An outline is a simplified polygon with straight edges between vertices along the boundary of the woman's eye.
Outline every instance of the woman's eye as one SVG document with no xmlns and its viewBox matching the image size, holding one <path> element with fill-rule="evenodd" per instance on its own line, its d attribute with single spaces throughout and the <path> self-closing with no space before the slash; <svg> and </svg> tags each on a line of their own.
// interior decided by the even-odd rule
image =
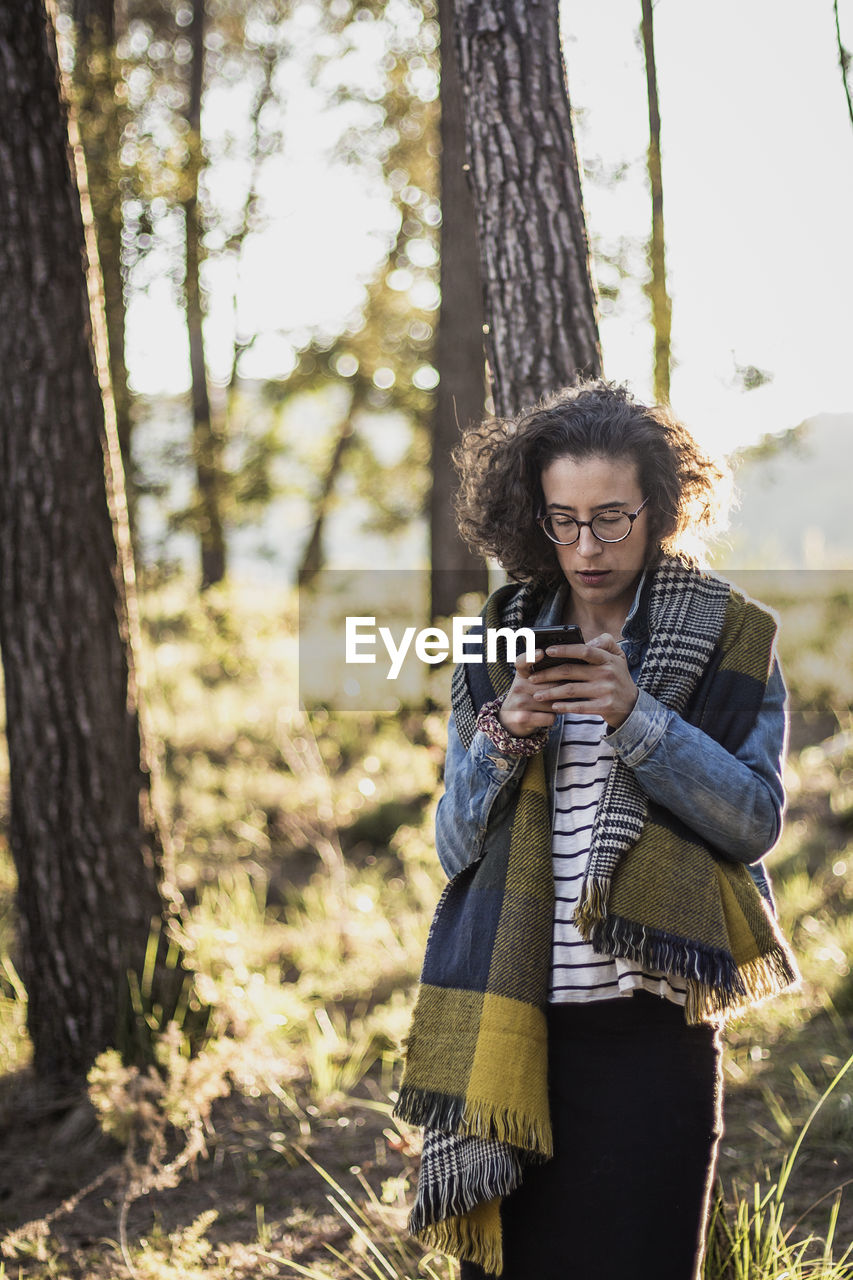
<svg viewBox="0 0 853 1280">
<path fill-rule="evenodd" d="M 602 513 L 597 517 L 597 522 L 605 525 L 616 524 L 620 522 L 623 518 L 623 513 L 614 511 Z"/>
</svg>

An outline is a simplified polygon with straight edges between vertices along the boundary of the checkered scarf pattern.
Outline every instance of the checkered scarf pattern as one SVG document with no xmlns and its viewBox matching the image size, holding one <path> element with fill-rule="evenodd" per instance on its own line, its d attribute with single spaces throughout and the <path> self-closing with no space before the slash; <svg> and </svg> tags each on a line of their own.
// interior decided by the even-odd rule
<svg viewBox="0 0 853 1280">
<path fill-rule="evenodd" d="M 430 932 L 396 1114 L 428 1130 L 416 1204 L 409 1225 L 422 1241 L 501 1272 L 499 1201 L 517 1185 L 525 1164 L 552 1154 L 547 1095 L 547 1036 L 545 1020 L 553 906 L 550 809 L 542 752 L 527 761 L 509 820 L 489 831 L 484 855 L 453 879 L 444 889 Z M 630 770 L 616 760 L 595 814 L 589 865 L 575 922 L 597 950 L 687 978 L 687 1021 L 713 1021 L 787 986 L 797 978 L 794 961 L 744 866 L 722 859 L 693 832 L 646 798 Z M 721 581 L 666 559 L 643 587 L 651 637 L 638 684 L 734 752 L 754 722 L 769 674 L 776 625 L 768 613 Z M 502 659 L 458 668 L 452 684 L 455 723 L 466 748 L 474 738 L 478 706 L 509 689 L 513 669 Z M 522 626 L 537 615 L 540 600 L 532 587 L 508 585 L 490 597 L 483 614 L 484 627 Z"/>
<path fill-rule="evenodd" d="M 730 586 L 721 579 L 697 575 L 676 561 L 664 562 L 654 574 L 649 600 L 649 633 L 652 639 L 637 684 L 680 715 L 710 661 L 723 627 L 731 596 Z M 580 903 L 581 913 L 595 894 L 604 895 L 622 856 L 640 837 L 648 812 L 647 799 L 633 771 L 617 758 L 614 762 L 594 822 L 589 863 Z"/>
<path fill-rule="evenodd" d="M 488 1271 L 500 1270 L 500 1250 L 496 1246 L 500 1238 L 499 1209 L 501 1200 L 521 1183 L 524 1162 L 522 1154 L 511 1146 L 496 1141 L 426 1129 L 421 1157 L 418 1198 L 408 1221 L 411 1234 L 427 1236 L 434 1247 L 450 1253 L 461 1234 L 470 1239 L 473 1251 Z"/>
</svg>

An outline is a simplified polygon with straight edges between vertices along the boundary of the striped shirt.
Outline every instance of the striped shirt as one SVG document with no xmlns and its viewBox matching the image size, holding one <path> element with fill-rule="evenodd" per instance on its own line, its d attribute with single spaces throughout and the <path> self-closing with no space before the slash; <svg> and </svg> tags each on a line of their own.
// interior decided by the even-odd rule
<svg viewBox="0 0 853 1280">
<path fill-rule="evenodd" d="M 556 802 L 552 840 L 555 893 L 555 909 L 552 963 L 549 1000 L 556 1003 L 584 1002 L 630 995 L 639 988 L 683 1005 L 686 998 L 686 980 L 644 968 L 633 961 L 597 954 L 570 920 L 578 902 L 588 861 L 594 815 L 614 758 L 613 748 L 602 738 L 607 729 L 602 717 L 569 713 L 564 717 L 556 780 Z"/>
</svg>

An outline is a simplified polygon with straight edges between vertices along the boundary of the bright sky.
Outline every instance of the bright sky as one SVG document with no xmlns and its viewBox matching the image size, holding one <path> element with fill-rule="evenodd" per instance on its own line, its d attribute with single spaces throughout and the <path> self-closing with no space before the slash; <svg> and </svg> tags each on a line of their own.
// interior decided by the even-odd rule
<svg viewBox="0 0 853 1280">
<path fill-rule="evenodd" d="M 715 0 L 713 7 L 695 0 L 658 0 L 654 13 L 662 128 L 665 221 L 673 313 L 674 355 L 673 404 L 704 442 L 726 451 L 765 432 L 784 429 L 819 411 L 849 411 L 853 406 L 849 377 L 853 302 L 853 135 L 839 72 L 831 0 Z M 642 51 L 636 40 L 640 0 L 611 0 L 597 6 L 565 0 L 561 10 L 571 95 L 586 112 L 580 133 L 587 159 L 596 153 L 608 164 L 641 158 L 648 138 Z M 635 164 L 621 192 L 608 194 L 587 183 L 589 225 L 604 234 L 645 235 L 650 215 L 642 168 Z M 641 300 L 637 317 L 602 322 L 602 337 L 608 376 L 629 379 L 639 393 L 650 394 L 649 343 Z M 774 376 L 768 385 L 745 394 L 734 383 L 735 365 L 755 365 Z M 853 45 L 853 5 L 847 4 L 846 45 Z"/>
<path fill-rule="evenodd" d="M 673 405 L 707 446 L 723 452 L 819 412 L 853 410 L 849 380 L 853 295 L 853 136 L 838 70 L 831 0 L 702 0 L 657 0 L 655 19 L 663 137 L 665 213 L 674 338 Z M 240 284 L 243 322 L 288 330 L 317 325 L 334 326 L 358 304 L 362 282 L 376 265 L 390 227 L 387 203 L 352 170 L 323 159 L 331 121 L 311 111 L 305 87 L 294 92 L 294 129 L 287 131 L 284 155 L 266 171 L 266 193 L 272 223 L 247 254 Z M 562 0 L 562 15 L 570 91 L 581 116 L 577 136 L 586 162 L 629 165 L 627 176 L 613 189 L 588 181 L 586 199 L 590 228 L 606 242 L 647 236 L 650 215 L 644 164 L 647 124 L 643 59 L 637 37 L 641 0 Z M 185 334 L 166 282 L 135 302 L 129 317 L 129 358 L 134 386 L 147 392 L 180 390 L 189 384 Z M 601 322 L 607 376 L 628 380 L 640 396 L 651 396 L 651 339 L 644 296 L 629 284 L 618 312 Z M 272 336 L 259 343 L 244 371 L 253 376 L 285 372 L 288 344 Z M 229 296 L 210 319 L 208 335 L 212 356 L 225 362 L 233 316 Z M 755 365 L 773 376 L 769 384 L 747 394 L 737 384 L 735 365 Z M 848 1 L 846 44 L 853 47 L 853 2 Z"/>
</svg>

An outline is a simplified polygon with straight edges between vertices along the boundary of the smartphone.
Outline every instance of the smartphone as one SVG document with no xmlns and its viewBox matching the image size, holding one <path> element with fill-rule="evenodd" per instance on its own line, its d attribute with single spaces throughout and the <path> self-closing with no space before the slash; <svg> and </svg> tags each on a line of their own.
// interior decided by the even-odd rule
<svg viewBox="0 0 853 1280">
<path fill-rule="evenodd" d="M 580 628 L 572 623 L 553 626 L 533 628 L 536 648 L 544 650 L 549 646 L 557 644 L 581 644 L 585 642 Z M 567 659 L 556 656 L 550 656 L 546 654 L 541 660 L 533 665 L 531 671 L 536 672 L 566 663 Z"/>
</svg>

